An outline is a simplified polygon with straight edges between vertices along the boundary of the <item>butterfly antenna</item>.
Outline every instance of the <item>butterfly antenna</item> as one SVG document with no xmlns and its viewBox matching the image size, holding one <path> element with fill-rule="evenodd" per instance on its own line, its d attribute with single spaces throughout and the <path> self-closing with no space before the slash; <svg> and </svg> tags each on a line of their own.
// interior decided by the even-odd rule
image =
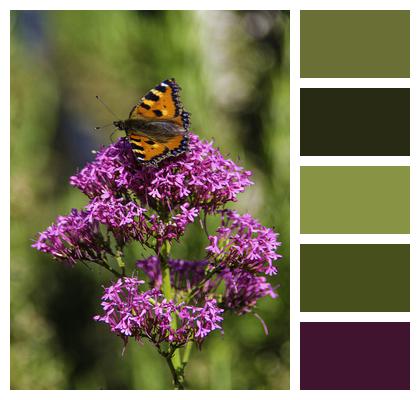
<svg viewBox="0 0 420 400">
<path fill-rule="evenodd" d="M 102 99 L 97 95 L 96 94 L 96 99 L 108 110 L 111 114 L 119 120 L 122 119 L 120 118 L 110 109 L 106 103 L 104 103 Z"/>
</svg>

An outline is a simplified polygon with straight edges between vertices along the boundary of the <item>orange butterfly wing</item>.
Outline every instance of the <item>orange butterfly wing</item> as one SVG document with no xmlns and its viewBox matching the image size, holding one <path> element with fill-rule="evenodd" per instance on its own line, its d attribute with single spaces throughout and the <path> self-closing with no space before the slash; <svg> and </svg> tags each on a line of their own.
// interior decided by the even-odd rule
<svg viewBox="0 0 420 400">
<path fill-rule="evenodd" d="M 190 123 L 190 114 L 184 110 L 181 102 L 179 98 L 179 92 L 181 89 L 175 81 L 174 79 L 166 79 L 154 88 L 149 91 L 131 111 L 129 115 L 129 119 L 136 119 L 160 121 L 168 121 L 182 127 L 187 131 L 188 131 Z"/>
<path fill-rule="evenodd" d="M 132 147 L 132 150 L 137 160 L 144 163 L 151 163 L 156 165 L 158 162 L 168 157 L 176 156 L 186 151 L 188 144 L 188 135 L 180 134 L 172 137 L 165 142 L 160 142 L 142 134 L 134 133 L 129 134 L 129 140 Z"/>
</svg>

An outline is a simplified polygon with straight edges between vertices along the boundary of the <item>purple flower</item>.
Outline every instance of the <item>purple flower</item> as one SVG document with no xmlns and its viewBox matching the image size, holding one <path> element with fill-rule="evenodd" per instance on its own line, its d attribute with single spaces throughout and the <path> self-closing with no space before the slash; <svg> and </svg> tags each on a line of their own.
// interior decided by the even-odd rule
<svg viewBox="0 0 420 400">
<path fill-rule="evenodd" d="M 183 303 L 176 303 L 172 300 L 165 299 L 162 293 L 156 288 L 142 292 L 140 290 L 144 281 L 133 278 L 125 278 L 117 281 L 117 283 L 105 289 L 101 305 L 105 314 L 94 316 L 95 320 L 108 324 L 112 332 L 116 333 L 125 340 L 129 337 L 133 337 L 139 341 L 145 338 L 158 345 L 165 342 L 177 347 L 183 346 L 189 341 L 194 341 L 200 344 L 209 333 L 217 329 L 222 329 L 220 324 L 223 319 L 222 315 L 223 310 L 218 307 L 214 299 L 209 299 L 205 301 L 202 307 L 190 306 Z M 172 319 L 177 318 L 177 329 L 173 328 Z"/>
<path fill-rule="evenodd" d="M 39 235 L 38 240 L 31 246 L 44 253 L 50 253 L 54 258 L 71 264 L 75 264 L 77 260 L 95 261 L 101 260 L 105 251 L 109 250 L 109 245 L 105 240 L 100 231 L 98 222 L 95 220 L 90 220 L 88 212 L 73 209 L 69 215 L 65 216 L 59 216 L 56 222 Z"/>
<path fill-rule="evenodd" d="M 249 179 L 250 173 L 222 156 L 210 143 L 199 140 L 196 135 L 190 134 L 190 151 L 174 159 L 166 160 L 158 167 L 142 166 L 134 159 L 130 145 L 124 138 L 98 152 L 94 161 L 90 163 L 77 174 L 70 179 L 70 183 L 84 192 L 91 200 L 84 210 L 78 212 L 94 230 L 90 242 L 98 239 L 96 243 L 90 243 L 96 248 L 102 248 L 104 241 L 99 232 L 99 224 L 104 225 L 107 231 L 113 234 L 119 248 L 131 240 L 136 240 L 147 246 L 159 251 L 164 241 L 177 240 L 182 236 L 188 224 L 193 223 L 201 211 L 206 213 L 215 211 L 229 201 L 235 201 L 237 195 L 252 183 Z M 41 233 L 34 247 L 73 264 L 77 260 L 92 260 L 92 256 L 83 251 L 86 233 L 81 234 L 70 224 L 60 227 L 59 235 L 66 242 L 67 236 L 72 237 L 71 250 L 64 251 L 55 238 L 58 234 L 53 226 Z"/>
<path fill-rule="evenodd" d="M 108 241 L 106 242 L 99 228 L 102 224 L 107 231 L 112 233 L 120 249 L 131 240 L 136 240 L 144 244 L 151 246 L 149 242 L 151 238 L 155 239 L 155 247 L 159 250 L 164 240 L 178 239 L 184 232 L 187 224 L 193 221 L 198 212 L 194 207 L 190 208 L 188 203 L 183 204 L 178 213 L 164 220 L 158 213 L 148 214 L 146 209 L 142 208 L 133 200 L 128 201 L 122 198 L 116 198 L 109 192 L 104 192 L 99 196 L 93 198 L 83 211 L 73 210 L 69 216 L 65 217 L 60 216 L 54 224 L 41 233 L 33 247 L 43 252 L 52 254 L 56 258 L 74 264 L 77 260 L 86 261 L 94 261 L 100 259 L 93 255 L 91 250 L 98 250 L 95 254 L 104 251 L 112 254 Z"/>
<path fill-rule="evenodd" d="M 147 220 L 146 232 L 145 232 L 148 237 L 152 237 L 156 239 L 156 246 L 159 250 L 164 241 L 167 240 L 179 239 L 185 231 L 186 227 L 189 223 L 194 222 L 194 218 L 198 215 L 198 211 L 195 207 L 191 207 L 187 202 L 178 209 L 173 211 L 166 218 L 161 216 L 159 213 L 150 213 Z"/>
<path fill-rule="evenodd" d="M 236 200 L 238 194 L 251 184 L 250 173 L 224 157 L 210 142 L 202 141 L 194 134 L 190 134 L 189 152 L 163 161 L 158 168 L 139 164 L 134 158 L 129 142 L 124 138 L 98 152 L 94 161 L 88 164 L 76 175 L 70 178 L 70 183 L 88 196 L 89 202 L 83 210 L 72 210 L 68 216 L 60 216 L 55 223 L 41 233 L 33 247 L 71 264 L 81 261 L 93 261 L 116 273 L 105 261 L 109 255 L 121 265 L 125 245 L 132 240 L 155 251 L 156 255 L 137 262 L 136 267 L 144 272 L 149 280 L 151 289 L 143 290 L 140 286 L 145 283 L 135 277 L 122 279 L 105 289 L 102 301 L 103 314 L 94 319 L 108 324 L 111 330 L 127 341 L 129 336 L 139 340 L 146 338 L 159 347 L 161 343 L 168 343 L 173 347 L 183 346 L 189 341 L 200 343 L 211 332 L 221 328 L 223 310 L 231 310 L 239 314 L 250 312 L 261 297 L 268 296 L 275 298 L 276 294 L 264 275 L 272 275 L 277 273 L 274 261 L 281 257 L 275 251 L 280 244 L 274 231 L 264 226 L 247 214 L 241 216 L 234 211 L 224 210 L 226 203 Z M 202 214 L 219 213 L 221 222 L 215 233 L 208 237 L 207 258 L 200 261 L 172 260 L 160 251 L 170 248 L 170 242 L 181 238 L 188 224 L 194 223 Z M 174 297 L 167 300 L 161 291 L 162 283 L 162 269 L 159 256 L 168 264 Z M 120 272 L 125 273 L 128 264 Z"/>
<path fill-rule="evenodd" d="M 98 152 L 94 161 L 87 164 L 77 175 L 70 177 L 70 184 L 78 188 L 90 198 L 98 197 L 104 192 L 109 192 L 116 193 L 120 191 L 125 191 L 129 186 L 129 181 L 137 169 L 134 158 L 130 149 L 130 145 L 125 139 L 121 139 L 116 143 L 108 146 Z"/>
<path fill-rule="evenodd" d="M 274 298 L 278 296 L 274 291 L 270 283 L 269 284 L 264 276 L 257 276 L 248 271 L 240 269 L 235 269 L 233 270 L 226 270 L 222 273 L 223 279 L 225 282 L 225 291 L 223 297 L 223 304 L 225 308 L 231 309 L 240 315 L 251 311 L 255 307 L 257 300 L 263 297 L 268 296 Z"/>
<path fill-rule="evenodd" d="M 106 226 L 108 230 L 112 231 L 116 239 L 120 246 L 132 239 L 144 241 L 147 233 L 147 222 L 145 214 L 147 210 L 142 208 L 134 201 L 125 201 L 121 198 L 115 198 L 110 192 L 105 192 L 100 196 L 96 197 L 86 206 L 86 217 L 89 222 L 94 223 L 100 223 Z"/>
<path fill-rule="evenodd" d="M 210 244 L 207 248 L 206 246 L 206 250 L 216 256 L 222 253 L 222 248 L 221 250 L 218 246 L 218 236 L 209 236 L 208 238 L 210 242 Z"/>
<path fill-rule="evenodd" d="M 226 159 L 213 146 L 211 142 L 201 141 L 195 134 L 190 134 L 190 148 L 188 152 L 176 158 L 163 161 L 158 168 L 147 166 L 142 166 L 134 159 L 129 143 L 123 138 L 116 143 L 98 152 L 95 160 L 70 179 L 70 183 L 91 198 L 99 196 L 104 192 L 120 193 L 131 192 L 135 194 L 143 206 L 147 205 L 157 210 L 170 212 L 175 208 L 179 208 L 188 203 L 190 209 L 203 210 L 207 212 L 213 212 L 230 201 L 236 201 L 237 195 L 252 183 L 249 179 L 251 173 L 236 165 L 232 160 Z M 189 220 L 197 215 L 189 214 Z"/>
<path fill-rule="evenodd" d="M 198 285 L 204 282 L 194 298 L 194 302 L 199 302 L 202 297 L 208 297 L 219 298 L 221 308 L 232 310 L 240 315 L 249 312 L 256 306 L 257 300 L 268 295 L 274 299 L 277 295 L 271 285 L 264 276 L 258 276 L 244 269 L 238 268 L 231 270 L 226 268 L 211 276 L 208 280 L 204 280 L 206 276 L 209 276 L 214 267 L 209 264 L 209 260 L 193 261 L 169 259 L 168 263 L 170 268 L 171 284 L 179 293 L 183 291 L 191 291 Z M 159 258 L 153 256 L 143 260 L 139 260 L 136 264 L 138 268 L 145 272 L 150 281 L 151 286 L 160 290 L 162 283 L 162 277 Z M 223 288 L 222 292 L 219 288 Z"/>
<path fill-rule="evenodd" d="M 238 268 L 245 269 L 251 272 L 262 273 L 269 275 L 277 274 L 277 269 L 272 263 L 277 259 L 282 257 L 275 252 L 277 248 L 281 243 L 277 242 L 277 234 L 271 229 L 263 226 L 255 219 L 248 214 L 240 216 L 237 212 L 229 210 L 224 210 L 220 212 L 221 216 L 221 225 L 217 230 L 217 235 L 209 237 L 211 243 L 206 249 L 214 259 L 215 264 L 227 269 L 234 269 Z"/>
</svg>

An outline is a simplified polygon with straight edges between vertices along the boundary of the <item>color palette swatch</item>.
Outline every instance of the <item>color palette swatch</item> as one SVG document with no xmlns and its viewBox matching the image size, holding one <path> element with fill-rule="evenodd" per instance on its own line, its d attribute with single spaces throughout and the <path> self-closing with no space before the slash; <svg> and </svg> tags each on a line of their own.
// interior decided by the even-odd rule
<svg viewBox="0 0 420 400">
<path fill-rule="evenodd" d="M 403 10 L 314 10 L 301 11 L 300 18 L 301 29 L 300 48 L 301 77 L 306 78 L 406 78 L 410 76 L 410 12 Z"/>
<path fill-rule="evenodd" d="M 410 247 L 406 244 L 301 244 L 300 249 L 300 311 L 309 312 L 410 312 Z"/>
<path fill-rule="evenodd" d="M 301 156 L 410 156 L 410 89 L 404 88 L 306 88 L 300 91 L 300 128 L 301 132 L 300 151 Z"/>
<path fill-rule="evenodd" d="M 409 167 L 401 166 L 370 166 L 366 167 L 356 166 L 313 167 L 303 166 L 301 170 L 301 233 L 318 234 L 322 233 L 351 234 L 384 233 L 405 234 L 410 233 L 410 212 Z"/>
<path fill-rule="evenodd" d="M 300 335 L 301 339 L 301 372 L 300 381 L 302 390 L 318 390 L 322 389 L 335 390 L 355 389 L 360 390 L 406 390 L 410 389 L 410 323 L 390 322 L 365 323 L 359 322 L 343 322 L 314 323 L 301 323 Z"/>
<path fill-rule="evenodd" d="M 389 79 L 376 80 L 372 78 L 410 78 L 410 10 L 306 10 L 300 12 L 300 78 L 325 78 L 300 81 L 300 161 L 300 206 L 300 388 L 304 390 L 319 389 L 331 390 L 410 389 L 410 322 L 400 322 L 402 318 L 410 321 L 410 79 L 398 81 Z M 304 321 L 310 312 L 311 323 Z M 351 314 L 352 322 L 343 322 Z M 396 87 L 395 82 L 403 82 L 401 87 Z M 358 322 L 357 314 L 364 322 Z"/>
</svg>

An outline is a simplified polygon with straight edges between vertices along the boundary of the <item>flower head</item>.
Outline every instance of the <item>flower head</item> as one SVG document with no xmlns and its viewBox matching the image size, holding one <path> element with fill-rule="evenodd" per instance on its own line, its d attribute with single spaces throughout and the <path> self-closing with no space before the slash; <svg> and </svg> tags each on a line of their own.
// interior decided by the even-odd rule
<svg viewBox="0 0 420 400">
<path fill-rule="evenodd" d="M 140 166 L 133 156 L 129 143 L 123 138 L 114 144 L 98 152 L 95 160 L 70 179 L 70 183 L 92 198 L 108 191 L 115 193 L 127 192 L 134 193 L 143 205 L 168 212 L 187 203 L 190 207 L 200 211 L 213 212 L 230 201 L 236 201 L 237 195 L 252 183 L 249 178 L 251 173 L 236 165 L 232 160 L 224 158 L 219 151 L 210 142 L 202 141 L 194 134 L 190 134 L 189 152 L 176 158 L 163 161 L 158 168 L 147 166 Z"/>
<path fill-rule="evenodd" d="M 124 277 L 105 289 L 102 301 L 103 314 L 96 316 L 96 320 L 108 324 L 111 330 L 126 340 L 129 336 L 139 340 L 146 338 L 158 346 L 163 342 L 177 348 L 192 340 L 200 344 L 209 333 L 221 328 L 223 310 L 231 310 L 239 314 L 250 312 L 256 305 L 258 299 L 265 296 L 276 297 L 276 293 L 263 275 L 271 275 L 277 272 L 273 262 L 281 256 L 277 254 L 277 234 L 262 225 L 248 214 L 242 215 L 224 208 L 229 201 L 236 201 L 238 194 L 251 184 L 250 173 L 224 157 L 210 142 L 202 141 L 194 134 L 190 134 L 189 152 L 160 163 L 159 168 L 141 165 L 135 159 L 128 141 L 125 137 L 98 152 L 95 159 L 70 179 L 70 183 L 88 196 L 89 202 L 81 211 L 73 209 L 69 215 L 58 217 L 56 222 L 40 234 L 33 247 L 71 264 L 81 261 L 94 261 L 119 275 L 107 262 L 107 257 L 116 259 L 119 266 L 124 255 L 124 246 L 132 240 L 154 251 L 156 255 L 136 263 L 137 268 L 145 273 L 149 280 L 151 289 L 144 291 L 142 279 Z M 214 235 L 210 236 L 206 259 L 198 261 L 174 260 L 160 251 L 170 248 L 171 241 L 180 239 L 189 224 L 194 223 L 201 214 L 218 213 L 221 217 L 220 224 Z M 165 273 L 166 285 L 162 284 L 164 268 L 169 268 L 169 275 Z M 168 291 L 169 279 L 172 289 Z M 166 299 L 162 292 L 165 287 Z"/>
<path fill-rule="evenodd" d="M 108 324 L 111 330 L 126 340 L 129 336 L 141 341 L 142 338 L 146 338 L 158 345 L 165 342 L 177 347 L 185 345 L 190 340 L 201 343 L 208 334 L 217 329 L 221 330 L 221 324 L 223 310 L 218 307 L 214 299 L 206 300 L 202 307 L 190 306 L 183 303 L 176 303 L 172 300 L 165 299 L 162 293 L 156 288 L 142 292 L 140 290 L 144 281 L 133 278 L 125 278 L 119 280 L 113 285 L 105 289 L 101 305 L 104 311 L 103 315 L 94 317 L 95 320 Z M 173 317 L 178 319 L 177 329 L 173 328 L 172 321 Z"/>
<path fill-rule="evenodd" d="M 233 270 L 225 270 L 221 274 L 225 283 L 225 291 L 223 297 L 223 304 L 226 308 L 234 310 L 238 314 L 243 314 L 251 311 L 255 306 L 258 299 L 267 296 L 273 298 L 278 297 L 271 285 L 264 276 L 257 276 L 245 270 L 239 269 L 235 269 Z"/>
<path fill-rule="evenodd" d="M 254 273 L 242 268 L 237 268 L 232 270 L 228 268 L 222 268 L 218 273 L 212 274 L 215 267 L 209 264 L 209 260 L 193 261 L 174 259 L 169 259 L 168 262 L 170 268 L 171 284 L 177 291 L 191 291 L 200 284 L 201 289 L 196 294 L 193 301 L 200 302 L 203 297 L 212 298 L 217 298 L 219 302 L 219 306 L 227 310 L 231 310 L 238 314 L 243 314 L 251 311 L 256 305 L 259 299 L 266 296 L 273 298 L 277 297 L 277 295 L 265 276 L 259 276 Z M 137 261 L 136 266 L 144 271 L 149 278 L 151 286 L 157 289 L 161 289 L 162 281 L 161 265 L 158 257 L 153 256 L 146 259 Z M 211 278 L 206 279 L 207 275 Z"/>
<path fill-rule="evenodd" d="M 158 168 L 140 165 L 134 158 L 129 142 L 124 138 L 98 152 L 94 161 L 88 164 L 76 175 L 70 178 L 70 183 L 88 196 L 90 201 L 83 211 L 76 212 L 86 225 L 95 231 L 90 241 L 98 240 L 93 247 L 101 247 L 105 241 L 98 233 L 99 224 L 104 225 L 107 231 L 112 233 L 120 248 L 133 239 L 159 250 L 165 240 L 178 240 L 183 234 L 188 224 L 193 223 L 202 211 L 206 213 L 215 211 L 229 201 L 235 201 L 237 194 L 253 183 L 248 179 L 251 173 L 236 165 L 233 161 L 226 159 L 209 142 L 201 141 L 196 135 L 190 134 L 190 151 L 174 159 L 165 160 Z M 71 224 L 60 224 L 60 232 L 56 232 L 56 225 L 52 226 L 40 235 L 34 247 L 41 251 L 49 252 L 57 258 L 68 261 L 73 264 L 76 260 L 93 260 L 88 252 L 83 251 L 86 233 L 80 237 Z M 71 250 L 58 245 L 67 241 L 66 237 L 71 237 Z M 53 239 L 57 234 L 60 239 Z"/>
<path fill-rule="evenodd" d="M 221 216 L 221 224 L 215 236 L 210 236 L 210 245 L 206 248 L 209 254 L 215 258 L 217 264 L 229 269 L 241 268 L 253 272 L 263 273 L 269 275 L 277 274 L 277 270 L 273 263 L 277 259 L 282 257 L 276 253 L 277 247 L 281 244 L 277 240 L 277 235 L 273 230 L 262 225 L 248 214 L 240 216 L 237 212 L 230 210 L 224 210 L 220 212 Z"/>
<path fill-rule="evenodd" d="M 56 259 L 72 264 L 79 260 L 96 261 L 102 258 L 103 251 L 108 248 L 100 231 L 97 221 L 93 220 L 89 220 L 88 213 L 84 211 L 80 211 L 73 209 L 68 216 L 59 216 L 56 222 L 39 235 L 38 240 L 31 246 L 44 253 L 49 253 Z"/>
<path fill-rule="evenodd" d="M 134 200 L 126 201 L 122 198 L 115 198 L 111 192 L 104 192 L 99 196 L 95 197 L 86 207 L 85 215 L 87 220 L 92 223 L 99 223 L 105 225 L 113 234 L 120 246 L 132 239 L 142 241 L 146 239 L 147 233 L 147 220 L 145 214 L 147 210 L 140 207 Z"/>
</svg>

